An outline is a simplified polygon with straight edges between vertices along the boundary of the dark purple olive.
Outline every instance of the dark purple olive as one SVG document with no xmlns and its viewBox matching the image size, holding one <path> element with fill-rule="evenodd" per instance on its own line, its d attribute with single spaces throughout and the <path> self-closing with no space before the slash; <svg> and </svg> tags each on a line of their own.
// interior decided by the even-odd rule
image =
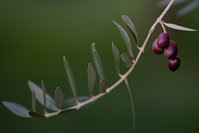
<svg viewBox="0 0 199 133">
<path fill-rule="evenodd" d="M 164 50 L 159 48 L 157 45 L 157 39 L 153 42 L 152 49 L 155 54 L 161 54 L 165 51 Z"/>
<path fill-rule="evenodd" d="M 170 40 L 170 38 L 168 34 L 166 33 L 162 33 L 158 36 L 157 40 L 157 44 L 160 49 L 163 49 L 168 47 Z"/>
<path fill-rule="evenodd" d="M 178 52 L 178 48 L 175 42 L 173 41 L 170 42 L 168 47 L 164 49 L 164 53 L 167 58 L 170 59 L 174 59 L 177 55 Z"/>
<path fill-rule="evenodd" d="M 180 59 L 177 57 L 173 58 L 175 59 L 170 59 L 168 65 L 168 66 L 171 71 L 175 71 L 179 68 L 180 64 Z"/>
</svg>

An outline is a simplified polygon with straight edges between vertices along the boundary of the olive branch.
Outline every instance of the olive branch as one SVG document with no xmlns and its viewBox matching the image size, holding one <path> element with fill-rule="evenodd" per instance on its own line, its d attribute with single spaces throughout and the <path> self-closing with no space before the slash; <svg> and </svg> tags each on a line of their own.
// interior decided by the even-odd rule
<svg viewBox="0 0 199 133">
<path fill-rule="evenodd" d="M 150 29 L 148 34 L 144 42 L 140 48 L 138 42 L 138 38 L 137 33 L 135 27 L 130 18 L 126 15 L 122 16 L 124 22 L 132 34 L 137 47 L 139 51 L 136 57 L 134 57 L 131 45 L 131 42 L 127 33 L 117 22 L 113 21 L 119 30 L 126 44 L 129 53 L 124 53 L 120 55 L 119 51 L 115 44 L 112 41 L 112 49 L 116 67 L 117 73 L 120 78 L 117 82 L 110 86 L 108 82 L 104 77 L 103 70 L 100 59 L 98 53 L 95 48 L 95 44 L 93 42 L 91 45 L 91 50 L 94 62 L 95 70 L 91 63 L 88 64 L 88 87 L 91 97 L 86 97 L 84 96 L 78 97 L 76 91 L 76 86 L 72 71 L 65 57 L 63 57 L 63 60 L 66 71 L 72 91 L 74 98 L 64 100 L 64 96 L 62 90 L 58 87 L 55 91 L 55 97 L 54 101 L 50 95 L 46 93 L 43 81 L 41 82 L 42 86 L 41 88 L 31 81 L 27 81 L 32 94 L 32 110 L 28 110 L 28 109 L 16 103 L 5 101 L 3 103 L 10 111 L 19 116 L 29 118 L 45 118 L 70 112 L 71 111 L 78 110 L 93 104 L 96 101 L 103 96 L 109 93 L 121 83 L 124 81 L 126 85 L 130 95 L 131 104 L 133 120 L 133 127 L 135 127 L 135 110 L 133 102 L 132 93 L 127 80 L 128 75 L 133 71 L 141 56 L 151 35 L 155 29 L 156 26 L 160 23 L 162 26 L 163 30 L 165 30 L 164 25 L 170 28 L 176 29 L 178 30 L 193 31 L 195 30 L 191 29 L 177 25 L 161 21 L 176 0 L 171 0 L 170 2 L 159 17 L 157 19 Z M 96 76 L 95 68 L 101 80 L 99 81 L 100 87 L 100 93 L 94 97 L 93 92 Z M 126 67 L 130 67 L 128 71 L 124 74 L 121 75 L 119 67 L 120 58 L 126 63 Z M 36 112 L 36 100 L 44 106 L 44 114 Z M 50 113 L 45 109 L 49 109 L 55 112 L 50 112 Z M 64 106 L 64 109 L 61 108 Z"/>
</svg>

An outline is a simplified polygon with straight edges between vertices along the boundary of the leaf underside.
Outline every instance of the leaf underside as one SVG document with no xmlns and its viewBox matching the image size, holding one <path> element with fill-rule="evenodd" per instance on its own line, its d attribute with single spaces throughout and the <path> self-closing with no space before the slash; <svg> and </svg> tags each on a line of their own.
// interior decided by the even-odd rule
<svg viewBox="0 0 199 133">
<path fill-rule="evenodd" d="M 123 53 L 121 56 L 122 60 L 126 63 L 126 67 L 131 67 L 133 62 L 133 57 L 132 57 L 128 54 L 127 53 Z"/>
<path fill-rule="evenodd" d="M 132 49 L 131 42 L 127 33 L 126 32 L 117 22 L 113 21 L 114 23 L 118 28 L 127 46 L 127 48 L 129 52 L 129 53 L 133 58 L 133 53 Z"/>
<path fill-rule="evenodd" d="M 192 29 L 181 26 L 174 24 L 171 23 L 167 23 L 163 22 L 164 25 L 168 27 L 176 30 L 189 31 L 198 31 L 196 30 Z"/>
<path fill-rule="evenodd" d="M 107 88 L 109 87 L 109 82 L 106 80 L 100 80 L 100 91 L 101 93 L 105 93 Z"/>
<path fill-rule="evenodd" d="M 177 12 L 178 17 L 179 16 L 182 16 L 190 12 L 199 6 L 199 1 L 197 0 L 195 0 L 191 2 Z"/>
<path fill-rule="evenodd" d="M 77 95 L 76 92 L 77 94 L 75 81 L 73 75 L 73 74 L 69 66 L 68 62 L 64 56 L 63 59 L 63 60 L 66 71 L 69 81 L 71 87 L 74 97 L 76 100 L 77 102 Z"/>
<path fill-rule="evenodd" d="M 102 66 L 100 58 L 98 54 L 98 53 L 95 48 L 95 44 L 93 42 L 91 45 L 91 50 L 93 58 L 94 63 L 98 74 L 100 78 L 100 79 L 104 79 L 103 69 Z"/>
<path fill-rule="evenodd" d="M 38 100 L 40 104 L 44 105 L 43 96 L 43 92 L 41 88 L 31 81 L 28 81 L 29 89 L 30 87 L 31 92 L 34 91 L 36 99 Z M 46 99 L 46 108 L 47 108 L 54 111 L 58 111 L 59 110 L 55 107 L 55 103 L 52 97 L 46 93 L 45 95 Z"/>
<path fill-rule="evenodd" d="M 17 115 L 22 117 L 31 118 L 29 114 L 28 115 L 29 110 L 23 106 L 22 106 L 19 104 L 11 102 L 5 101 L 3 101 L 3 105 L 7 108 L 13 113 Z"/>
<path fill-rule="evenodd" d="M 70 98 L 63 101 L 63 108 L 69 108 L 78 104 L 76 103 L 74 98 Z M 79 96 L 81 97 L 77 97 L 77 99 L 80 103 L 86 101 L 90 99 L 90 97 L 84 96 Z M 93 104 L 95 102 L 92 102 L 87 105 L 84 106 L 89 106 Z M 81 106 L 81 108 L 82 108 L 82 107 Z"/>
<path fill-rule="evenodd" d="M 120 53 L 118 49 L 112 41 L 112 49 L 115 62 L 117 73 L 121 73 L 119 71 L 119 65 L 120 57 Z"/>
<path fill-rule="evenodd" d="M 126 15 L 124 15 L 122 16 L 124 23 L 125 21 L 126 26 L 128 27 L 134 38 L 136 45 L 137 47 L 138 45 L 138 38 L 136 29 L 130 18 Z"/>
</svg>

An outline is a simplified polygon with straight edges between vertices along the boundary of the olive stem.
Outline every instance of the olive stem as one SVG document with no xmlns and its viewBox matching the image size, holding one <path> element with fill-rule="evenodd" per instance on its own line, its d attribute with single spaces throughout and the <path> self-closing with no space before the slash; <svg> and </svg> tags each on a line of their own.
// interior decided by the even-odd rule
<svg viewBox="0 0 199 133">
<path fill-rule="evenodd" d="M 158 22 L 160 23 L 164 31 L 164 33 L 168 33 L 167 32 L 163 23 L 163 21 Z"/>
</svg>

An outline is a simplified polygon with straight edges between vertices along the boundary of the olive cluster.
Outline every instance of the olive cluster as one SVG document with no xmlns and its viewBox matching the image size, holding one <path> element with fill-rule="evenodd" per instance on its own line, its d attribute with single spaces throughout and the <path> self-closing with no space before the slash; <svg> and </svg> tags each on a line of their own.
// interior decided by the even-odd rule
<svg viewBox="0 0 199 133">
<path fill-rule="evenodd" d="M 171 71 L 175 71 L 179 68 L 180 64 L 180 60 L 178 56 L 177 58 L 178 48 L 175 42 L 174 41 L 170 41 L 170 38 L 168 34 L 166 33 L 161 33 L 155 41 L 153 42 L 152 49 L 155 54 L 162 54 L 164 51 L 164 54 L 169 60 L 168 66 Z"/>
</svg>

